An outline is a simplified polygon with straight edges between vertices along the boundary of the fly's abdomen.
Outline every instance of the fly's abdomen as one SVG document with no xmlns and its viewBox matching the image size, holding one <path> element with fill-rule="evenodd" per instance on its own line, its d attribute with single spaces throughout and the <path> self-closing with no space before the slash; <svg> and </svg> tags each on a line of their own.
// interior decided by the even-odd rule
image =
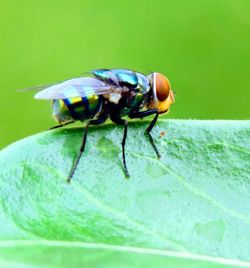
<svg viewBox="0 0 250 268">
<path fill-rule="evenodd" d="M 58 122 L 60 123 L 65 122 L 71 120 L 84 120 L 92 118 L 101 110 L 102 102 L 102 96 L 92 95 L 93 96 L 83 97 L 78 97 L 60 100 L 54 100 L 53 103 L 53 115 Z"/>
<path fill-rule="evenodd" d="M 53 100 L 52 106 L 53 108 L 53 116 L 57 122 L 61 123 L 72 120 L 72 118 L 67 107 L 62 100 Z"/>
</svg>

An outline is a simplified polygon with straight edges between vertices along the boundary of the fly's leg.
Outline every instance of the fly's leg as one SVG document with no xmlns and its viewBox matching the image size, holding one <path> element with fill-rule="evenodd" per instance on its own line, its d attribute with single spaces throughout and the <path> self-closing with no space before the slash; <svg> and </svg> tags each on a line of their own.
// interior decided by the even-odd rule
<svg viewBox="0 0 250 268">
<path fill-rule="evenodd" d="M 86 142 L 88 130 L 89 128 L 90 120 L 86 125 L 84 131 L 82 141 L 79 152 L 76 159 L 75 159 L 71 169 L 69 175 L 67 179 L 67 181 L 69 184 L 74 174 L 81 157 L 82 154 L 84 150 Z"/>
<path fill-rule="evenodd" d="M 65 123 L 54 126 L 48 129 L 51 130 L 58 128 L 63 127 L 69 124 L 75 123 L 76 122 L 72 120 L 72 121 L 65 122 Z"/>
<path fill-rule="evenodd" d="M 154 126 L 158 118 L 159 114 L 157 113 L 153 119 L 150 123 L 150 124 L 146 130 L 146 132 L 144 133 L 148 134 L 150 142 L 158 158 L 162 157 L 161 156 L 156 146 L 152 136 L 151 133 L 150 133 Z"/>
<path fill-rule="evenodd" d="M 128 122 L 126 121 L 124 121 L 124 131 L 122 143 L 122 152 L 123 164 L 126 178 L 127 177 L 129 177 L 129 175 L 126 163 L 125 152 L 125 147 L 127 135 L 127 128 Z"/>
<path fill-rule="evenodd" d="M 111 118 L 111 120 L 115 123 L 119 125 L 123 125 L 124 126 L 124 130 L 122 142 L 122 156 L 124 172 L 126 177 L 129 177 L 130 176 L 128 170 L 126 162 L 125 147 L 127 136 L 127 129 L 128 123 L 127 121 L 120 118 Z"/>
<path fill-rule="evenodd" d="M 150 133 L 154 126 L 157 121 L 159 114 L 157 109 L 153 109 L 149 110 L 140 112 L 131 112 L 129 115 L 130 118 L 143 118 L 149 116 L 153 114 L 155 114 L 155 116 L 151 122 L 150 123 L 145 132 L 145 134 L 147 134 L 149 138 L 149 140 L 158 158 L 162 157 L 161 156 L 156 146 L 152 136 L 151 133 Z"/>
<path fill-rule="evenodd" d="M 84 151 L 87 138 L 88 131 L 89 127 L 89 125 L 98 125 L 104 123 L 106 119 L 106 116 L 105 118 L 101 118 L 94 120 L 92 120 L 88 121 L 86 125 L 83 133 L 82 142 L 80 148 L 80 149 L 76 158 L 74 161 L 74 162 L 70 171 L 69 175 L 67 179 L 67 181 L 69 184 L 76 170 L 77 166 Z"/>
</svg>

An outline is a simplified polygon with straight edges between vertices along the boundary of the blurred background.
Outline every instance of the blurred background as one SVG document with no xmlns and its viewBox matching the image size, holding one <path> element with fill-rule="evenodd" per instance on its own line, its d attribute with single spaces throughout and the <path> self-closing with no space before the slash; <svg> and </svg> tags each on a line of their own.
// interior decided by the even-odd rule
<svg viewBox="0 0 250 268">
<path fill-rule="evenodd" d="M 250 119 L 250 113 L 250 4 L 250 0 L 155 0 L 151 1 L 137 0 L 118 1 L 82 0 L 0 0 L 0 105 L 1 109 L 0 148 L 18 139 L 47 129 L 55 124 L 51 116 L 51 104 L 47 101 L 33 100 L 34 92 L 17 92 L 15 90 L 63 80 L 74 77 L 95 68 L 127 68 L 145 72 L 157 71 L 167 75 L 176 93 L 176 102 L 167 118 L 228 119 Z"/>
</svg>

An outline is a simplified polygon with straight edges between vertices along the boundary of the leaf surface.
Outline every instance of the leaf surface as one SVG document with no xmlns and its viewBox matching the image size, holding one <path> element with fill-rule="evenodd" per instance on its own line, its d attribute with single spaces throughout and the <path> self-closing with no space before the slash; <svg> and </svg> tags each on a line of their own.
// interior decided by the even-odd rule
<svg viewBox="0 0 250 268">
<path fill-rule="evenodd" d="M 147 125 L 143 122 L 130 122 L 126 147 L 128 169 L 131 176 L 126 180 L 122 167 L 121 151 L 122 127 L 108 124 L 90 129 L 85 150 L 71 184 L 66 184 L 66 179 L 80 146 L 83 128 L 65 128 L 38 134 L 12 144 L 0 152 L 0 267 L 184 267 L 250 267 L 250 121 L 159 120 L 152 133 L 162 157 L 158 160 L 144 132 Z"/>
</svg>

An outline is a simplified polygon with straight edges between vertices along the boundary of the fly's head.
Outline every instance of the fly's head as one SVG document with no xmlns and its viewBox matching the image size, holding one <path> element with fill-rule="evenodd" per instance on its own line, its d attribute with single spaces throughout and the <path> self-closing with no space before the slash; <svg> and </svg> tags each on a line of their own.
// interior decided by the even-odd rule
<svg viewBox="0 0 250 268">
<path fill-rule="evenodd" d="M 150 100 L 149 98 L 148 108 L 151 109 L 158 109 L 159 113 L 164 113 L 168 111 L 172 103 L 174 103 L 174 94 L 171 88 L 169 80 L 163 75 L 159 73 L 155 72 L 148 76 L 151 86 L 152 94 Z"/>
</svg>

